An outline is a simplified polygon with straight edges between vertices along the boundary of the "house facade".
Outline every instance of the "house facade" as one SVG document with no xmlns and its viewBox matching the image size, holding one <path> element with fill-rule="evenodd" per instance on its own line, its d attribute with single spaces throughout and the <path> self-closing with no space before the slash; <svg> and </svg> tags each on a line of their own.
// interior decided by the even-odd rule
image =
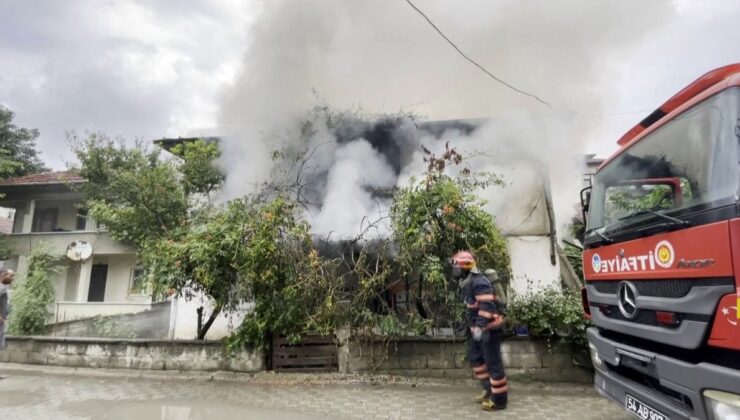
<svg viewBox="0 0 740 420">
<path fill-rule="evenodd" d="M 11 215 L 8 234 L 12 243 L 12 255 L 4 264 L 17 272 L 22 280 L 28 269 L 29 255 L 39 246 L 45 247 L 55 255 L 71 254 L 71 258 L 65 257 L 60 271 L 55 275 L 54 282 L 56 300 L 52 322 L 60 322 L 100 315 L 142 312 L 151 309 L 152 298 L 142 286 L 142 270 L 137 264 L 135 249 L 113 241 L 103 227 L 88 216 L 82 205 L 82 194 L 74 189 L 85 180 L 71 172 L 53 172 L 11 179 L 0 182 L 0 207 L 4 208 L 3 214 Z M 78 257 L 67 251 L 81 245 L 89 251 Z"/>
</svg>

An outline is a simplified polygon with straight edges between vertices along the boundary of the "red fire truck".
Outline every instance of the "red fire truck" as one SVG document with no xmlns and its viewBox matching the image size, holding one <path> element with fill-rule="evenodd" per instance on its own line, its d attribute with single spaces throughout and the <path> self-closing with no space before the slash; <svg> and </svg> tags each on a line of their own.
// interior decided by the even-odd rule
<svg viewBox="0 0 740 420">
<path fill-rule="evenodd" d="M 593 325 L 588 331 L 591 357 L 596 370 L 595 387 L 600 394 L 620 404 L 641 419 L 740 419 L 740 242 L 740 63 L 712 70 L 686 87 L 619 139 L 620 149 L 597 170 L 590 187 L 580 193 L 587 220 L 583 259 L 586 286 L 583 292 L 584 308 Z"/>
</svg>

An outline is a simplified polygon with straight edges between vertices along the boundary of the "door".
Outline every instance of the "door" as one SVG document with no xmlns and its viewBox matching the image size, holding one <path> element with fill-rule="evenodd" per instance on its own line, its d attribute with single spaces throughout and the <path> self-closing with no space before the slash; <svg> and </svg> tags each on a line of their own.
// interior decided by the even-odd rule
<svg viewBox="0 0 740 420">
<path fill-rule="evenodd" d="M 107 279 L 108 265 L 104 264 L 97 264 L 92 266 L 90 281 L 88 298 L 88 302 L 103 302 L 104 300 L 106 283 Z"/>
</svg>

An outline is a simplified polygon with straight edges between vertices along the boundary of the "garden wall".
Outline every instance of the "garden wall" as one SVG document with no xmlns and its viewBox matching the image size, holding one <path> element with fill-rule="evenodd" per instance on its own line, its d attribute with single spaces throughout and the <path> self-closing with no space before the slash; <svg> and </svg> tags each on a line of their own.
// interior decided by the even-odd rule
<svg viewBox="0 0 740 420">
<path fill-rule="evenodd" d="M 5 362 L 74 367 L 115 368 L 155 370 L 257 372 L 265 369 L 264 356 L 261 351 L 251 350 L 244 350 L 228 356 L 225 351 L 223 343 L 214 341 L 176 340 L 116 339 L 90 338 L 49 337 L 38 336 L 28 337 L 12 337 L 7 337 L 7 350 L 0 352 L 0 362 Z"/>
<path fill-rule="evenodd" d="M 448 378 L 471 378 L 470 364 L 467 358 L 466 344 L 459 338 L 445 337 L 411 337 L 392 342 L 347 339 L 343 339 L 339 334 L 339 371 L 348 373 L 369 372 L 376 368 L 377 373 L 383 373 L 408 376 Z M 591 383 L 593 379 L 592 370 L 574 365 L 574 356 L 571 352 L 561 348 L 549 348 L 545 341 L 513 337 L 505 340 L 502 346 L 502 354 L 508 377 L 514 380 L 556 382 L 570 382 Z"/>
</svg>

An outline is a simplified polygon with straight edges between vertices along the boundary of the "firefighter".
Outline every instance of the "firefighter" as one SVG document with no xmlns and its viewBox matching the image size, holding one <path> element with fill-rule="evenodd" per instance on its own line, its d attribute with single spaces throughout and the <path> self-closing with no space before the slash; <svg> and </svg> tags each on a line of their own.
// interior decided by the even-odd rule
<svg viewBox="0 0 740 420">
<path fill-rule="evenodd" d="M 481 403 L 483 410 L 490 411 L 506 409 L 508 388 L 501 355 L 501 341 L 504 322 L 492 285 L 488 278 L 478 271 L 473 254 L 467 251 L 460 251 L 452 257 L 452 276 L 460 282 L 464 302 L 466 306 L 466 319 L 471 338 L 468 349 L 474 377 L 481 382 L 482 392 L 475 400 Z"/>
</svg>

